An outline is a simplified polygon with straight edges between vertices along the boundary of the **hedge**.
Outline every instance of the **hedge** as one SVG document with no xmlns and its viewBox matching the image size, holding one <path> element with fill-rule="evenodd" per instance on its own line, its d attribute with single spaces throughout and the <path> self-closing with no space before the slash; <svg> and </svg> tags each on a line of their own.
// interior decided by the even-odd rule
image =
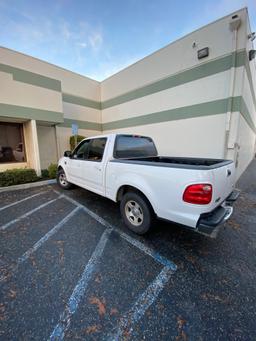
<svg viewBox="0 0 256 341">
<path fill-rule="evenodd" d="M 0 187 L 4 187 L 14 185 L 22 184 L 36 181 L 40 178 L 38 178 L 34 169 L 15 169 L 11 170 L 7 170 L 3 172 L 0 172 Z"/>
<path fill-rule="evenodd" d="M 57 168 L 58 167 L 57 164 L 51 163 L 48 168 L 48 172 L 49 178 L 53 179 L 56 178 Z"/>
<path fill-rule="evenodd" d="M 44 180 L 45 179 L 49 178 L 49 173 L 48 169 L 42 169 L 41 172 L 41 176 Z"/>
<path fill-rule="evenodd" d="M 76 145 L 75 147 L 75 136 L 71 136 L 70 139 L 70 145 L 71 151 L 75 149 Z M 80 135 L 76 135 L 77 139 L 77 144 L 82 141 L 85 137 L 85 136 Z"/>
</svg>

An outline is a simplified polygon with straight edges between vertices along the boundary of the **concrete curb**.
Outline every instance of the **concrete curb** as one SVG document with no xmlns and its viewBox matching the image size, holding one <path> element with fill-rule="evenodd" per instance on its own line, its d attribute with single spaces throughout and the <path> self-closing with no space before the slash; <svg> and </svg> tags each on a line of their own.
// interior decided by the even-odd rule
<svg viewBox="0 0 256 341">
<path fill-rule="evenodd" d="M 30 183 L 23 184 L 10 186 L 4 187 L 0 187 L 0 193 L 3 192 L 12 191 L 16 190 L 25 189 L 42 186 L 45 185 L 49 185 L 54 184 L 56 183 L 56 179 L 51 179 L 53 180 L 46 180 Z"/>
</svg>

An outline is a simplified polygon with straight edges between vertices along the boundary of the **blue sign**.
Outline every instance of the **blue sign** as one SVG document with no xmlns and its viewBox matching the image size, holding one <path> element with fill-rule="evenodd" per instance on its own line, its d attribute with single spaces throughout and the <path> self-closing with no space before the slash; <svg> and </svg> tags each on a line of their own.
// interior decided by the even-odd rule
<svg viewBox="0 0 256 341">
<path fill-rule="evenodd" d="M 78 135 L 78 124 L 74 123 L 72 123 L 72 135 Z"/>
</svg>

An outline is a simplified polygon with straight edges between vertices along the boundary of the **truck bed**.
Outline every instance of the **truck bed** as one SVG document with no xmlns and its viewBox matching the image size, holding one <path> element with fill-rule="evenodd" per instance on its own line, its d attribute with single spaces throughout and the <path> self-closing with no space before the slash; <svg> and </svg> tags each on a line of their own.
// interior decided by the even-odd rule
<svg viewBox="0 0 256 341">
<path fill-rule="evenodd" d="M 208 170 L 217 168 L 222 167 L 233 162 L 230 160 L 219 159 L 201 158 L 179 157 L 154 156 L 152 157 L 144 157 L 122 158 L 111 160 L 111 162 L 118 162 L 131 164 L 146 165 L 154 166 L 159 167 L 179 168 L 188 169 L 201 169 Z"/>
</svg>

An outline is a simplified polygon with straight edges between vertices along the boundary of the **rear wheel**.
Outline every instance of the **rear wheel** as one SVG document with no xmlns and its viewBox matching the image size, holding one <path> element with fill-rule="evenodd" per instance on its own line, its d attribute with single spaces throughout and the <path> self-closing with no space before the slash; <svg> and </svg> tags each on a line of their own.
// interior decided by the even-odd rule
<svg viewBox="0 0 256 341">
<path fill-rule="evenodd" d="M 142 235 L 148 232 L 153 222 L 154 214 L 152 209 L 150 205 L 144 196 L 138 193 L 132 192 L 127 192 L 121 200 L 120 209 L 122 217 L 126 226 L 131 230 L 137 234 Z"/>
<path fill-rule="evenodd" d="M 66 175 L 63 169 L 59 169 L 61 170 L 58 170 L 57 177 L 57 181 L 60 187 L 64 189 L 70 189 L 72 186 L 72 184 L 67 181 Z"/>
</svg>

